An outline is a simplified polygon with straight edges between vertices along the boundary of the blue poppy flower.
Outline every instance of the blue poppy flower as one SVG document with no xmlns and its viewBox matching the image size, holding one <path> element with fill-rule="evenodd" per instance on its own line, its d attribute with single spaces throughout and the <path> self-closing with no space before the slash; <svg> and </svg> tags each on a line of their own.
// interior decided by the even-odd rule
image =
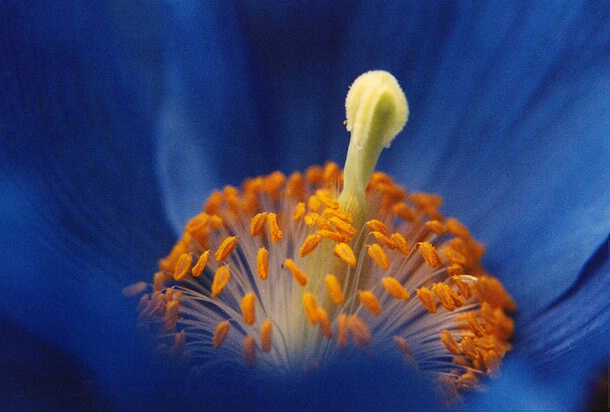
<svg viewBox="0 0 610 412">
<path fill-rule="evenodd" d="M 166 407 L 223 406 L 206 398 L 207 391 L 236 384 L 230 377 L 207 388 L 182 380 L 177 367 L 157 357 L 137 327 L 134 303 L 121 296 L 123 286 L 151 277 L 159 258 L 167 254 L 180 230 L 214 188 L 278 169 L 286 173 L 330 160 L 342 164 L 347 143 L 342 102 L 348 85 L 360 74 L 372 69 L 385 69 L 395 74 L 409 100 L 411 114 L 406 130 L 381 157 L 379 167 L 410 188 L 442 194 L 447 214 L 458 216 L 487 247 L 484 266 L 502 282 L 518 304 L 514 350 L 506 358 L 499 376 L 484 393 L 466 398 L 467 405 L 486 407 L 576 407 L 584 405 L 587 387 L 609 358 L 610 307 L 604 292 L 609 284 L 608 235 L 610 231 L 610 144 L 610 7 L 605 2 L 476 2 L 162 3 L 85 3 L 0 2 L 0 179 L 2 244 L 0 257 L 5 294 L 0 301 L 0 333 L 9 350 L 3 354 L 3 386 L 10 394 L 0 398 L 11 407 Z M 367 364 L 368 373 L 342 369 L 330 380 L 350 376 L 351 386 L 344 391 L 365 406 L 396 406 L 410 392 L 406 405 L 430 406 L 429 390 L 390 365 Z M 316 383 L 295 405 L 325 405 L 324 384 Z M 373 373 L 389 383 L 374 388 L 372 398 L 362 399 Z M 270 401 L 248 386 L 253 406 L 268 406 Z M 45 372 L 55 383 L 54 391 L 40 389 L 46 382 L 30 379 Z"/>
</svg>

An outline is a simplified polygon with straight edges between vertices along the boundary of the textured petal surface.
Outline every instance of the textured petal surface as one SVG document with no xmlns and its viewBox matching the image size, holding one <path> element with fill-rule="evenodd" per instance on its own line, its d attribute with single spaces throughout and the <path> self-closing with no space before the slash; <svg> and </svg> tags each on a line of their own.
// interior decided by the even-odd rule
<svg viewBox="0 0 610 412">
<path fill-rule="evenodd" d="M 135 393 L 151 390 L 151 385 L 134 385 L 134 380 L 153 375 L 154 363 L 144 359 L 146 345 L 135 328 L 132 304 L 119 294 L 122 287 L 154 270 L 156 260 L 174 241 L 165 235 L 171 230 L 164 221 L 152 167 L 152 125 L 155 97 L 153 61 L 158 53 L 153 37 L 138 38 L 137 22 L 130 18 L 130 8 L 115 10 L 104 4 L 3 2 L 0 6 L 1 77 L 2 93 L 0 113 L 0 225 L 3 235 L 0 257 L 4 287 L 9 291 L 0 303 L 0 311 L 28 331 L 84 360 L 96 386 L 110 393 L 114 404 L 128 406 Z M 24 357 L 24 371 L 30 370 L 36 359 Z M 145 19 L 147 24 L 153 24 L 152 14 Z"/>
</svg>

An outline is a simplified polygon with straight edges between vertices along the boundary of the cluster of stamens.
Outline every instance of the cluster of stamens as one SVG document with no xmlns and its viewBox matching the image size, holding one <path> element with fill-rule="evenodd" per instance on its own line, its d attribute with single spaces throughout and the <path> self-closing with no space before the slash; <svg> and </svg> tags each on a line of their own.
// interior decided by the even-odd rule
<svg viewBox="0 0 610 412">
<path fill-rule="evenodd" d="M 329 163 L 324 167 L 310 167 L 305 174 L 294 173 L 287 178 L 280 172 L 246 181 L 241 190 L 228 186 L 212 194 L 205 204 L 203 212 L 187 223 L 184 234 L 167 257 L 161 261 L 151 284 L 139 283 L 125 292 L 130 295 L 152 288 L 152 293 L 143 294 L 138 307 L 142 322 L 159 336 L 160 342 L 174 354 L 186 356 L 195 361 L 211 361 L 223 349 L 235 361 L 235 355 L 251 368 L 258 363 L 281 371 L 320 365 L 353 344 L 359 350 L 374 356 L 375 348 L 390 344 L 422 372 L 434 375 L 452 397 L 458 390 L 475 387 L 481 376 L 495 371 L 509 347 L 514 322 L 506 315 L 516 307 L 499 282 L 484 272 L 479 262 L 484 248 L 472 238 L 467 228 L 454 218 L 445 219 L 439 211 L 441 197 L 423 193 L 408 193 L 386 174 L 375 172 L 366 190 L 368 205 L 366 215 L 357 217 L 342 209 L 336 199 L 342 185 L 342 173 L 336 164 Z M 428 343 L 431 335 L 441 344 Z"/>
<path fill-rule="evenodd" d="M 296 172 L 287 177 L 279 172 L 245 181 L 241 188 L 228 186 L 209 195 L 202 212 L 187 223 L 184 233 L 166 258 L 162 259 L 150 285 L 142 281 L 123 290 L 130 297 L 145 292 L 138 305 L 142 325 L 158 338 L 161 347 L 213 374 L 219 365 L 240 369 L 246 366 L 275 374 L 315 369 L 360 352 L 368 356 L 397 356 L 412 369 L 436 381 L 447 399 L 454 399 L 460 391 L 477 387 L 482 377 L 494 373 L 509 348 L 514 322 L 508 315 L 516 306 L 499 282 L 484 271 L 480 263 L 484 248 L 457 219 L 444 217 L 440 210 L 441 196 L 407 191 L 386 174 L 373 171 L 380 153 L 402 129 L 408 117 L 408 105 L 400 86 L 388 72 L 367 72 L 354 82 L 346 100 L 347 128 L 352 134 L 344 171 L 334 163 L 311 167 L 303 174 Z"/>
</svg>

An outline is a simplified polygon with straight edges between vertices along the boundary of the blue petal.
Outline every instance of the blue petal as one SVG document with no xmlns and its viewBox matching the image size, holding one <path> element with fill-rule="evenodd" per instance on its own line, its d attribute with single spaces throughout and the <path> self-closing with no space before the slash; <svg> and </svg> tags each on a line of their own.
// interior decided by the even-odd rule
<svg viewBox="0 0 610 412">
<path fill-rule="evenodd" d="M 508 409 L 582 409 L 592 402 L 590 397 L 595 382 L 610 358 L 608 339 L 610 332 L 610 302 L 607 296 L 607 289 L 610 282 L 610 236 L 589 261 L 574 284 L 548 308 L 517 332 L 515 339 L 515 353 L 508 357 L 500 372 L 499 379 L 493 383 L 486 394 L 469 400 L 471 407 L 484 408 L 500 405 Z"/>
<path fill-rule="evenodd" d="M 0 6 L 2 53 L 0 126 L 2 131 L 0 139 L 0 226 L 3 236 L 0 258 L 6 296 L 1 300 L 0 309 L 6 316 L 40 338 L 59 346 L 86 362 L 96 386 L 109 393 L 117 405 L 129 406 L 132 399 L 153 399 L 154 385 L 148 383 L 157 381 L 155 363 L 147 354 L 145 341 L 136 328 L 132 303 L 121 297 L 120 289 L 128 283 L 147 277 L 155 268 L 155 262 L 171 245 L 170 229 L 163 219 L 159 193 L 152 170 L 152 123 L 157 90 L 152 87 L 156 54 L 154 37 L 139 38 L 128 7 L 118 11 L 101 4 L 2 2 Z M 141 24 L 151 24 L 155 15 L 151 14 Z M 122 25 L 119 18 L 125 18 L 129 25 Z"/>
</svg>

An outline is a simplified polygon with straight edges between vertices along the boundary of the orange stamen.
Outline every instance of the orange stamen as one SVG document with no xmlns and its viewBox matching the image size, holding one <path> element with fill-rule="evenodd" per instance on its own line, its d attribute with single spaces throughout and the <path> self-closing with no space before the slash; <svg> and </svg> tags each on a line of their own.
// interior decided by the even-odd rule
<svg viewBox="0 0 610 412">
<path fill-rule="evenodd" d="M 403 235 L 397 232 L 391 235 L 391 239 L 397 246 L 398 251 L 405 256 L 409 255 L 410 250 L 409 246 L 406 240 Z"/>
<path fill-rule="evenodd" d="M 218 348 L 223 343 L 227 336 L 229 332 L 231 326 L 229 321 L 223 321 L 218 324 L 214 332 L 212 340 L 212 344 L 214 348 Z"/>
<path fill-rule="evenodd" d="M 416 244 L 421 255 L 425 261 L 428 266 L 433 269 L 440 267 L 443 263 L 440 255 L 433 245 L 427 242 L 420 242 Z"/>
<path fill-rule="evenodd" d="M 373 315 L 378 316 L 381 314 L 381 308 L 379 302 L 373 293 L 368 290 L 363 291 L 358 291 L 359 299 L 361 304 L 370 311 Z"/>
<path fill-rule="evenodd" d="M 174 272 L 174 279 L 177 281 L 181 281 L 184 279 L 190 268 L 193 260 L 191 254 L 183 253 L 176 264 Z"/>
<path fill-rule="evenodd" d="M 256 366 L 256 354 L 257 346 L 255 340 L 252 336 L 246 336 L 244 339 L 244 353 L 245 361 L 248 367 L 252 368 Z"/>
<path fill-rule="evenodd" d="M 335 304 L 340 305 L 344 303 L 344 297 L 342 289 L 335 275 L 330 274 L 325 277 L 325 282 L 327 290 L 331 298 Z"/>
<path fill-rule="evenodd" d="M 227 259 L 230 254 L 236 247 L 238 243 L 238 238 L 235 236 L 229 236 L 222 242 L 215 254 L 215 257 L 218 262 L 222 262 Z"/>
<path fill-rule="evenodd" d="M 347 321 L 347 325 L 352 334 L 354 338 L 354 342 L 358 348 L 362 350 L 367 351 L 369 346 L 372 341 L 372 336 L 368 327 L 365 322 L 356 315 L 351 315 Z"/>
<path fill-rule="evenodd" d="M 282 231 L 281 231 L 277 222 L 277 215 L 274 213 L 269 213 L 267 217 L 267 220 L 271 236 L 271 238 L 273 242 L 277 242 L 282 239 Z"/>
<path fill-rule="evenodd" d="M 397 299 L 406 300 L 410 298 L 410 294 L 395 278 L 389 277 L 382 278 L 382 283 L 384 287 L 391 295 Z"/>
<path fill-rule="evenodd" d="M 296 205 L 294 213 L 292 217 L 293 221 L 297 221 L 301 219 L 305 215 L 306 211 L 304 202 L 300 202 Z"/>
<path fill-rule="evenodd" d="M 268 278 L 269 262 L 269 255 L 268 251 L 264 248 L 260 248 L 257 253 L 257 272 L 258 276 L 261 280 L 265 280 Z"/>
<path fill-rule="evenodd" d="M 202 274 L 204 269 L 206 265 L 210 254 L 210 250 L 207 250 L 203 253 L 202 253 L 198 259 L 197 263 L 193 267 L 191 272 L 192 272 L 193 277 L 198 277 Z"/>
<path fill-rule="evenodd" d="M 385 235 L 389 234 L 388 233 L 388 230 L 385 224 L 379 220 L 373 219 L 367 222 L 366 223 L 367 227 L 372 231 L 379 232 Z"/>
<path fill-rule="evenodd" d="M 245 295 L 242 299 L 241 304 L 241 308 L 244 322 L 249 325 L 254 324 L 255 320 L 255 305 L 256 299 L 254 294 L 251 292 Z"/>
<path fill-rule="evenodd" d="M 261 348 L 263 352 L 270 352 L 272 345 L 272 331 L 273 329 L 272 322 L 270 319 L 266 319 L 261 326 Z"/>
<path fill-rule="evenodd" d="M 368 254 L 371 258 L 381 269 L 386 270 L 389 268 L 390 264 L 387 256 L 378 244 L 374 244 L 368 247 Z"/>
<path fill-rule="evenodd" d="M 211 294 L 213 298 L 218 297 L 223 290 L 227 284 L 231 276 L 230 272 L 228 267 L 224 266 L 220 266 L 217 270 L 214 276 L 212 285 L 211 290 Z"/>
<path fill-rule="evenodd" d="M 299 251 L 300 257 L 304 257 L 311 253 L 312 251 L 316 249 L 322 238 L 320 234 L 315 233 L 310 235 L 305 239 L 305 240 Z"/>
<path fill-rule="evenodd" d="M 318 318 L 321 330 L 327 339 L 331 339 L 333 335 L 328 315 L 325 309 L 321 308 L 318 308 Z"/>
<path fill-rule="evenodd" d="M 257 213 L 252 219 L 250 227 L 250 232 L 251 236 L 256 236 L 261 233 L 264 227 L 264 225 L 267 219 L 267 213 Z"/>
<path fill-rule="evenodd" d="M 417 296 L 426 309 L 431 313 L 436 313 L 437 309 L 437 305 L 435 301 L 434 297 L 431 291 L 427 287 L 423 287 L 420 289 L 416 289 Z"/>
<path fill-rule="evenodd" d="M 305 314 L 309 322 L 314 325 L 319 323 L 318 306 L 315 297 L 310 293 L 303 293 L 303 303 Z"/>
<path fill-rule="evenodd" d="M 285 266 L 290 272 L 294 278 L 301 286 L 305 286 L 306 285 L 308 281 L 308 277 L 302 270 L 298 268 L 292 259 L 285 259 L 284 264 Z"/>
<path fill-rule="evenodd" d="M 335 246 L 334 250 L 334 254 L 350 266 L 355 267 L 357 262 L 354 253 L 349 245 L 345 243 L 340 243 Z"/>
<path fill-rule="evenodd" d="M 460 347 L 457 342 L 452 335 L 448 330 L 442 330 L 440 337 L 441 337 L 441 340 L 449 352 L 456 355 L 461 355 L 462 351 Z"/>
</svg>

